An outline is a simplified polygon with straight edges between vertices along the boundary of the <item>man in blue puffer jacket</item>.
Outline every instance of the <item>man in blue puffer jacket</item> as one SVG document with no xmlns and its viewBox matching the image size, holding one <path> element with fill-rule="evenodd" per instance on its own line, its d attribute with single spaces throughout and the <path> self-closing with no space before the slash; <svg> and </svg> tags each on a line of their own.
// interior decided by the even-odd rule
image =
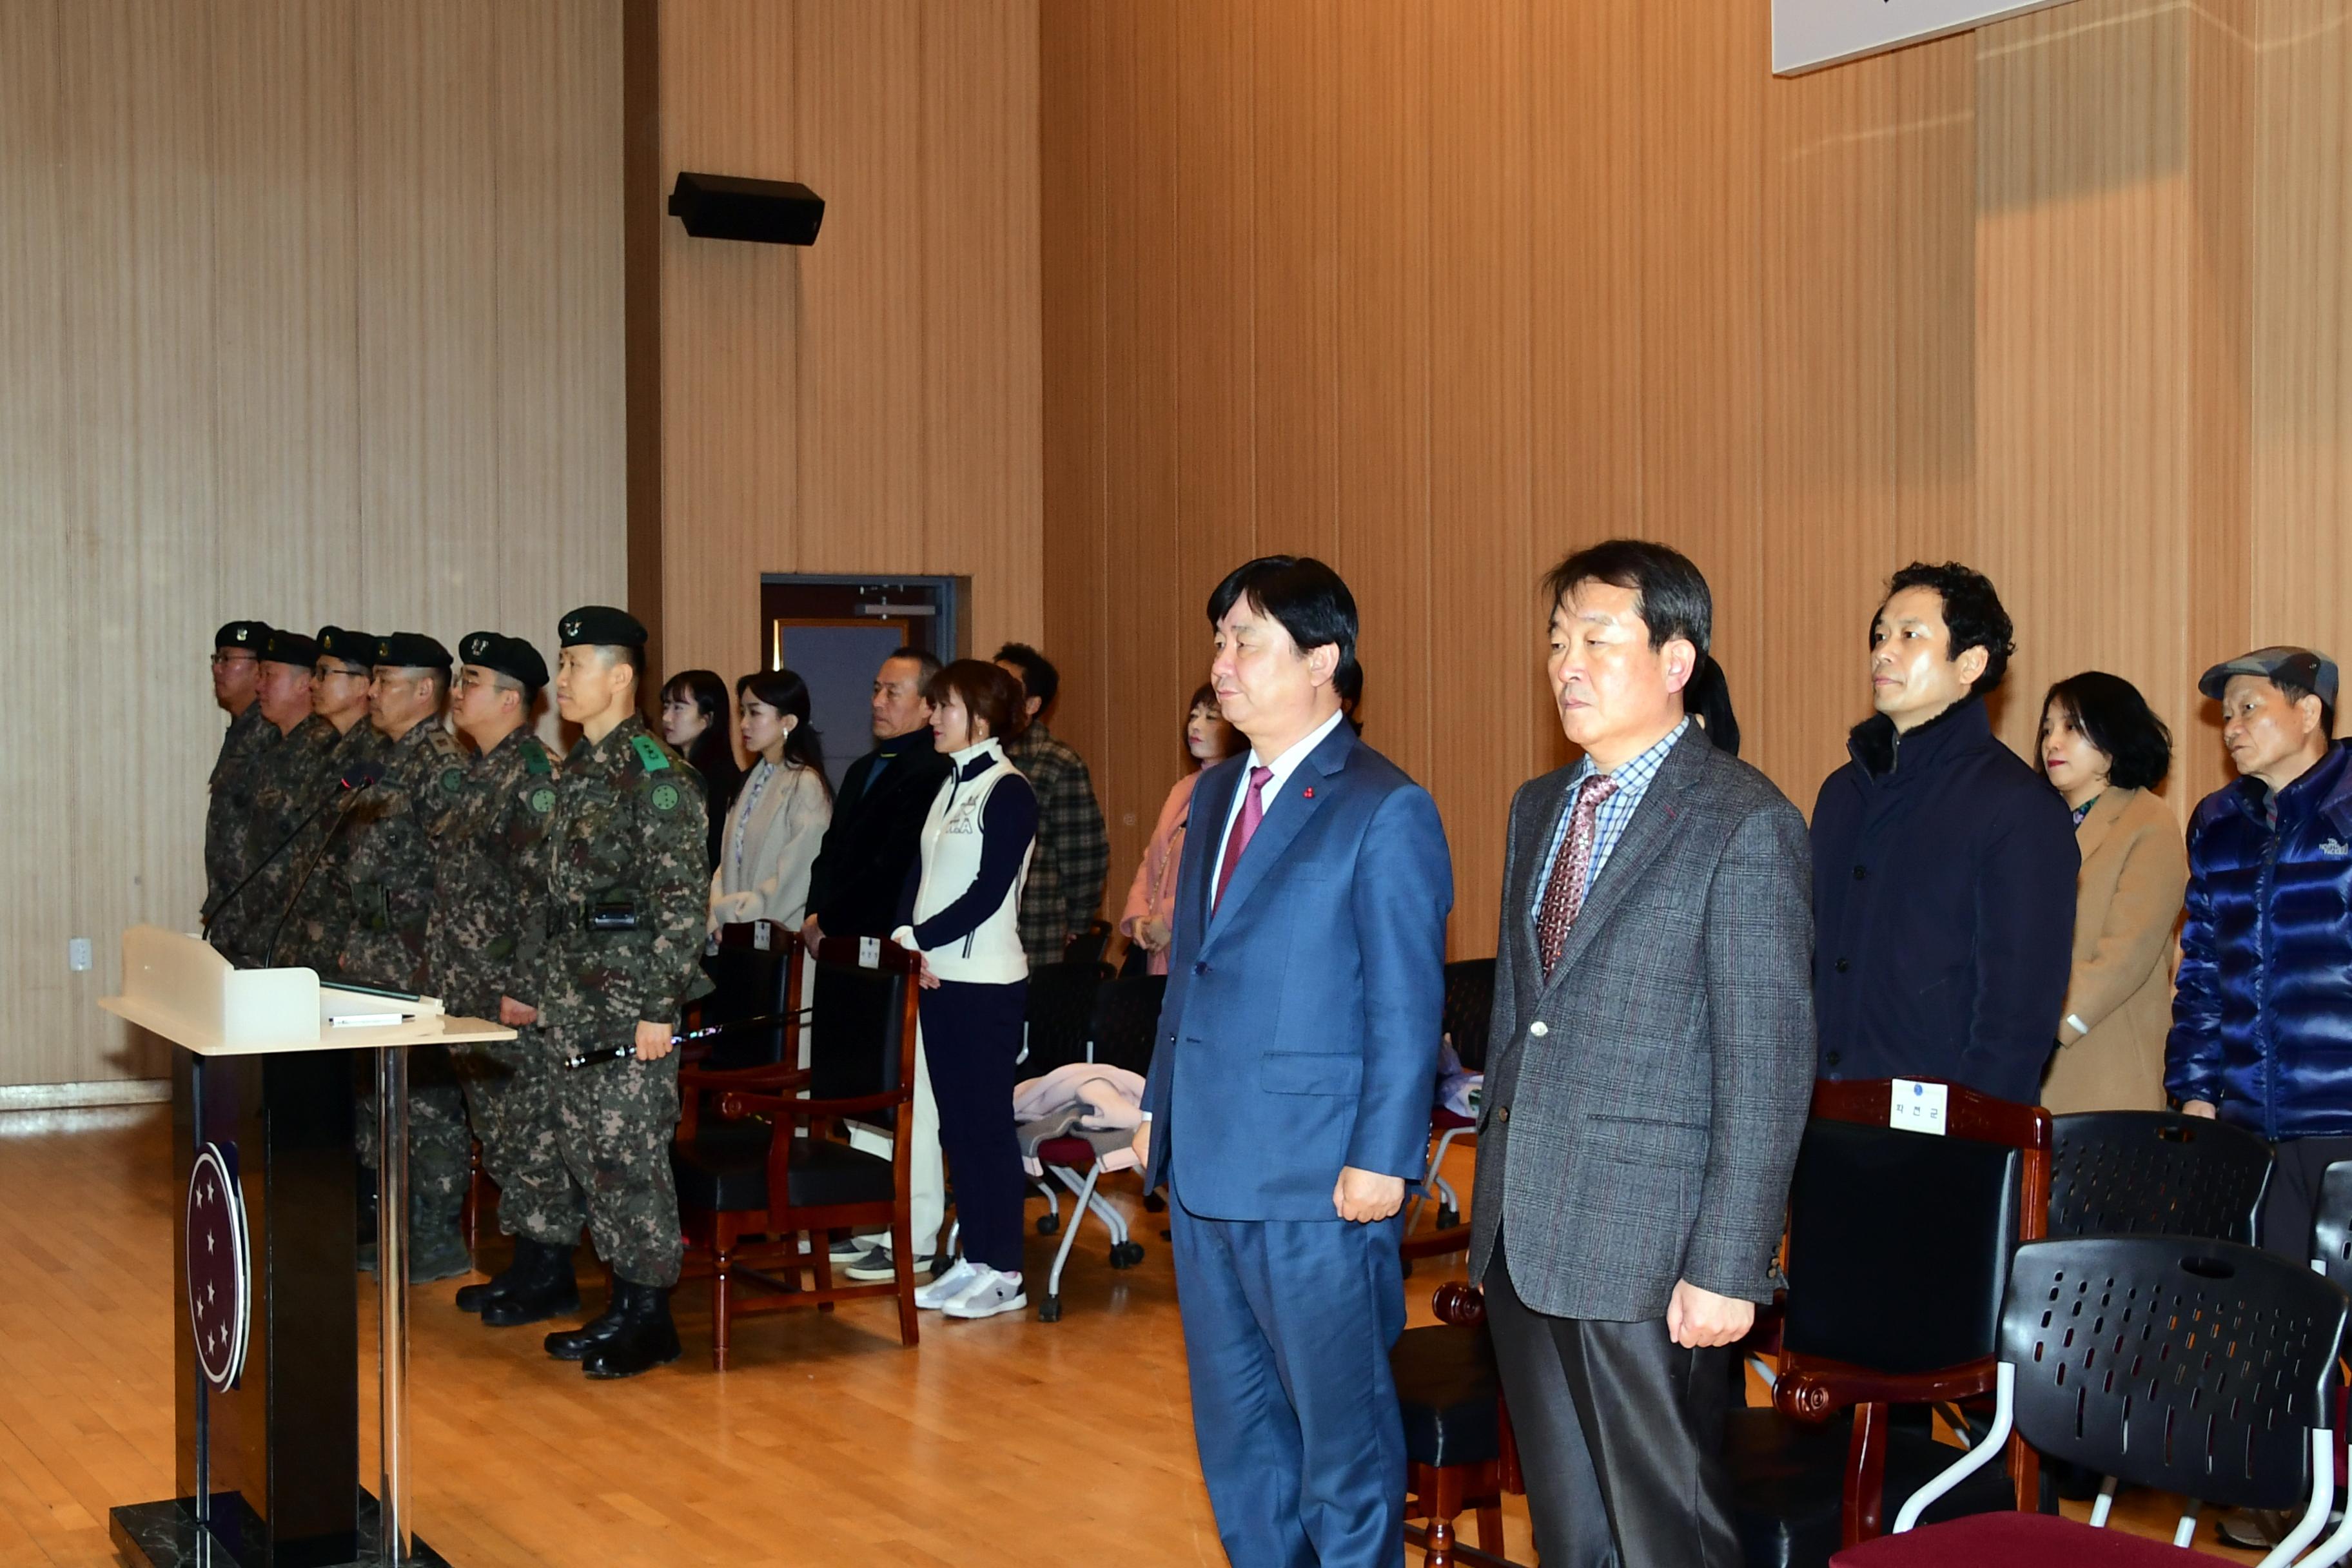
<svg viewBox="0 0 2352 1568">
<path fill-rule="evenodd" d="M 2262 1215 L 2262 1244 L 2299 1261 L 2309 1258 L 2318 1183 L 2327 1163 L 2352 1157 L 2352 772 L 2346 749 L 2330 742 L 2338 676 L 2335 662 L 2307 649 L 2275 646 L 2220 664 L 2200 678 L 2200 691 L 2222 701 L 2224 742 L 2242 777 L 2200 802 L 2188 828 L 2190 872 L 2165 1084 L 2189 1114 L 2212 1116 L 2255 1131 L 2273 1143 L 2277 1158 Z"/>
</svg>

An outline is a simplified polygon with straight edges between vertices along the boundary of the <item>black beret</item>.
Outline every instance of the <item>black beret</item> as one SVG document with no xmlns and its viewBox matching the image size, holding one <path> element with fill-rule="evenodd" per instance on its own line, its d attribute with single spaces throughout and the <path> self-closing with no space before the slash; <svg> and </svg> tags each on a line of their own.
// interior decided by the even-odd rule
<svg viewBox="0 0 2352 1568">
<path fill-rule="evenodd" d="M 404 668 L 448 669 L 452 662 L 448 650 L 436 639 L 426 635 L 408 632 L 397 632 L 376 639 L 373 657 L 369 661 L 372 665 Z"/>
<path fill-rule="evenodd" d="M 526 640 L 488 631 L 476 631 L 461 640 L 460 650 L 463 663 L 501 673 L 523 684 L 527 693 L 534 694 L 546 686 L 549 676 L 543 660 L 536 647 Z"/>
<path fill-rule="evenodd" d="M 267 624 L 257 620 L 234 620 L 220 626 L 215 635 L 215 649 L 237 649 L 252 651 L 257 654 L 266 646 L 272 630 Z"/>
<path fill-rule="evenodd" d="M 648 636 L 646 627 L 625 610 L 602 605 L 588 605 L 575 609 L 562 617 L 559 627 L 561 647 L 591 646 L 644 648 Z"/>
<path fill-rule="evenodd" d="M 374 654 L 376 639 L 368 633 L 331 626 L 321 626 L 317 638 L 318 657 L 363 668 L 372 668 L 376 661 Z"/>
<path fill-rule="evenodd" d="M 308 670 L 315 665 L 320 656 L 319 643 L 310 637 L 293 630 L 278 629 L 268 633 L 261 656 L 265 661 L 290 665 Z"/>
</svg>

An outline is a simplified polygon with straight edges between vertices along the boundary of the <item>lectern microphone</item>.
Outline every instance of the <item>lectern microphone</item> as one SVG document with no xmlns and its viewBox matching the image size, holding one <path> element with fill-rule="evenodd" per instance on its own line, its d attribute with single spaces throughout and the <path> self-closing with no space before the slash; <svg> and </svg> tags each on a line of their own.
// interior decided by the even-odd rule
<svg viewBox="0 0 2352 1568">
<path fill-rule="evenodd" d="M 337 788 L 326 795 L 315 808 L 306 815 L 301 823 L 230 889 L 200 915 L 200 922 L 209 933 L 216 918 L 328 808 L 351 793 L 368 788 L 382 779 L 385 767 L 380 761 L 369 760 L 357 763 L 337 780 Z"/>
<path fill-rule="evenodd" d="M 352 797 L 379 782 L 386 771 L 383 763 L 371 759 L 355 764 L 340 777 L 337 789 L 327 795 L 306 817 L 292 837 L 298 837 L 331 805 L 347 805 Z M 348 813 L 340 811 L 335 823 L 328 831 L 287 900 L 263 949 L 261 963 L 264 967 L 274 967 L 279 940 L 285 923 L 339 831 L 348 818 Z"/>
</svg>

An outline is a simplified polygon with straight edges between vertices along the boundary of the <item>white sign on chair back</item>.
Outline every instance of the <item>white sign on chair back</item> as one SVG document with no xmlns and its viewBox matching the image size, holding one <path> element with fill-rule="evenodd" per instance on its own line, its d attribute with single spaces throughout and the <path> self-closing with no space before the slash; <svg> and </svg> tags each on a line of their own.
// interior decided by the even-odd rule
<svg viewBox="0 0 2352 1568">
<path fill-rule="evenodd" d="M 1772 0 L 1773 69 L 1775 75 L 1791 75 L 1844 62 L 2062 4 L 2065 0 Z"/>
</svg>

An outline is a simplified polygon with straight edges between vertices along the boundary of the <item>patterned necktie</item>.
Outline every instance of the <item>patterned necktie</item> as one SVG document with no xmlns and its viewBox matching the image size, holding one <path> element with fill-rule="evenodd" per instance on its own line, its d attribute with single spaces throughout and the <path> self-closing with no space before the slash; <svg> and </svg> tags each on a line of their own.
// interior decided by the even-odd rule
<svg viewBox="0 0 2352 1568">
<path fill-rule="evenodd" d="M 1580 783 L 1552 869 L 1537 923 L 1538 952 L 1545 979 L 1549 981 L 1581 906 L 1595 849 L 1598 812 L 1601 804 L 1616 793 L 1620 785 L 1612 776 L 1594 773 Z"/>
<path fill-rule="evenodd" d="M 1263 788 L 1273 777 L 1271 767 L 1258 766 L 1251 769 L 1246 794 L 1239 818 L 1229 836 L 1221 864 L 1213 910 L 1220 903 L 1245 847 L 1264 817 Z"/>
</svg>

